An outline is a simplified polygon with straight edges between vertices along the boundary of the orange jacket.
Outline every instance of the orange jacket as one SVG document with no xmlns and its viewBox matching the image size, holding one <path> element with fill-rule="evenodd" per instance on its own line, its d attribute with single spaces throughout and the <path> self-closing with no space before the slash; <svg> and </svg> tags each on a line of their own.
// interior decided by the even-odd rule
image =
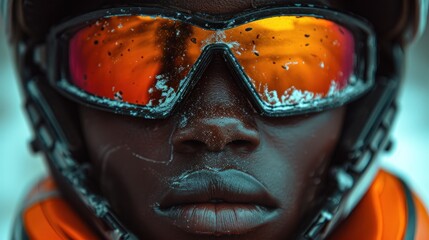
<svg viewBox="0 0 429 240">
<path fill-rule="evenodd" d="M 424 207 L 419 199 L 410 193 L 409 189 L 397 178 L 381 169 L 374 182 L 366 194 L 349 217 L 339 226 L 329 238 L 331 240 L 403 240 L 429 240 L 429 217 Z M 48 178 L 40 183 L 31 191 L 27 200 L 27 204 L 22 213 L 21 220 L 15 228 L 14 239 L 84 239 L 88 240 L 100 238 L 83 221 L 59 195 L 52 179 Z"/>
</svg>

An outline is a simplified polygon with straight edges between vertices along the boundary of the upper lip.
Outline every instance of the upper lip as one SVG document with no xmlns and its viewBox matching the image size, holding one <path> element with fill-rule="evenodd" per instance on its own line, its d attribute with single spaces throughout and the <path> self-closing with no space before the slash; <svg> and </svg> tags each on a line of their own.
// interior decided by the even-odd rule
<svg viewBox="0 0 429 240">
<path fill-rule="evenodd" d="M 261 206 L 268 208 L 278 208 L 278 203 L 263 184 L 251 175 L 235 169 L 229 169 L 224 171 L 202 170 L 195 171 L 183 176 L 177 181 L 172 181 L 170 190 L 166 192 L 159 205 L 160 210 L 191 204 L 215 203 L 244 204 L 249 204 Z"/>
</svg>

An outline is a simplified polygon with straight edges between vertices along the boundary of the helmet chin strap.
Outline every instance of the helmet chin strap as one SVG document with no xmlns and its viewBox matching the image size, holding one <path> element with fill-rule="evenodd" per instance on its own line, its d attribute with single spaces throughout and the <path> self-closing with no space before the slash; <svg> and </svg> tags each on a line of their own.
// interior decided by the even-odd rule
<svg viewBox="0 0 429 240">
<path fill-rule="evenodd" d="M 370 186 L 378 171 L 377 155 L 387 147 L 389 143 L 389 131 L 391 127 L 397 111 L 396 103 L 394 101 L 397 89 L 398 81 L 390 81 L 379 77 L 377 86 L 368 95 L 364 97 L 363 102 L 372 101 L 373 105 L 369 104 L 363 105 L 366 108 L 356 109 L 357 114 L 367 114 L 369 118 L 368 123 L 361 128 L 370 130 L 362 133 L 355 145 L 362 145 L 357 148 L 347 150 L 345 157 L 340 160 L 341 162 L 334 165 L 331 169 L 332 191 L 326 198 L 325 202 L 316 216 L 311 222 L 300 239 L 323 239 L 330 234 L 333 229 L 343 220 L 348 216 L 363 196 Z"/>
<path fill-rule="evenodd" d="M 138 239 L 129 232 L 120 222 L 111 209 L 109 203 L 97 193 L 94 182 L 90 178 L 89 172 L 91 168 L 90 163 L 85 160 L 84 148 L 79 128 L 78 120 L 72 121 L 77 117 L 70 113 L 71 109 L 66 107 L 68 102 L 50 87 L 46 78 L 46 72 L 44 68 L 43 59 L 39 53 L 44 48 L 39 46 L 33 48 L 31 44 L 22 44 L 23 46 L 18 54 L 21 61 L 19 66 L 27 66 L 21 75 L 25 97 L 25 107 L 35 135 L 32 145 L 34 151 L 44 153 L 52 175 L 59 186 L 59 190 L 72 205 L 77 208 L 87 222 L 97 231 L 99 235 L 107 239 Z"/>
<path fill-rule="evenodd" d="M 90 181 L 88 173 L 90 166 L 88 162 L 77 162 L 68 146 L 68 142 L 51 106 L 52 104 L 45 97 L 46 86 L 43 85 L 43 81 L 39 77 L 35 77 L 26 81 L 25 91 L 27 96 L 26 107 L 28 113 L 35 132 L 35 139 L 32 146 L 44 153 L 47 159 L 53 176 L 60 187 L 59 189 L 71 202 L 74 206 L 78 208 L 89 221 L 91 225 L 97 229 L 99 234 L 108 239 L 133 239 L 133 235 L 126 230 L 112 211 L 107 201 L 102 197 L 98 195 L 92 187 L 93 185 Z"/>
<path fill-rule="evenodd" d="M 400 83 L 401 58 L 403 60 L 403 53 L 401 48 L 397 45 L 392 47 L 393 51 L 387 53 L 387 58 L 393 59 L 393 63 L 386 60 L 378 70 L 378 74 L 375 87 L 368 93 L 360 99 L 350 105 L 348 112 L 346 121 L 349 125 L 344 131 L 340 144 L 334 157 L 335 161 L 330 171 L 331 187 L 332 191 L 327 196 L 319 211 L 306 227 L 300 239 L 325 239 L 339 223 L 346 218 L 355 207 L 369 188 L 379 170 L 377 158 L 379 153 L 390 148 L 391 143 L 389 137 L 390 131 L 397 112 L 396 98 Z"/>
</svg>

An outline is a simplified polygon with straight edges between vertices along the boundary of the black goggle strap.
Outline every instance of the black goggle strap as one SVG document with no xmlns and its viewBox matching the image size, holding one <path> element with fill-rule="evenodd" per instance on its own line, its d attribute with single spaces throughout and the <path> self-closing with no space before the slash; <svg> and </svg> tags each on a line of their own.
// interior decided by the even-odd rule
<svg viewBox="0 0 429 240">
<path fill-rule="evenodd" d="M 356 103 L 365 107 L 356 109 L 349 117 L 353 119 L 360 119 L 353 123 L 353 127 L 345 135 L 345 145 L 340 147 L 345 150 L 339 156 L 340 163 L 333 168 L 331 174 L 336 188 L 328 197 L 326 202 L 319 213 L 313 220 L 300 239 L 324 239 L 353 209 L 369 188 L 378 171 L 378 163 L 376 160 L 377 155 L 384 150 L 389 148 L 391 142 L 389 136 L 391 127 L 395 118 L 397 111 L 397 106 L 395 99 L 399 83 L 397 79 L 378 78 L 374 89 L 360 100 Z"/>
</svg>

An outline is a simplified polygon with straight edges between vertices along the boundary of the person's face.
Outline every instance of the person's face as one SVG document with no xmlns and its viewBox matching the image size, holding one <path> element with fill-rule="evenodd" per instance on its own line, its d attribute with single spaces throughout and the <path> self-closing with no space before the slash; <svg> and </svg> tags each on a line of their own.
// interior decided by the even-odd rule
<svg viewBox="0 0 429 240">
<path fill-rule="evenodd" d="M 296 232 L 307 215 L 312 212 L 322 196 L 321 191 L 326 181 L 326 171 L 332 153 L 338 141 L 345 111 L 343 107 L 315 114 L 280 118 L 262 117 L 256 112 L 244 93 L 236 84 L 229 69 L 221 57 L 215 57 L 189 96 L 174 115 L 164 120 L 148 120 L 117 115 L 82 107 L 80 111 L 85 138 L 100 189 L 120 218 L 133 233 L 144 239 L 242 239 L 290 239 Z M 171 1 L 162 2 L 173 7 L 196 12 L 221 13 L 231 13 L 274 2 L 269 0 L 263 1 L 237 0 L 233 1 L 214 0 L 208 1 Z"/>
</svg>

